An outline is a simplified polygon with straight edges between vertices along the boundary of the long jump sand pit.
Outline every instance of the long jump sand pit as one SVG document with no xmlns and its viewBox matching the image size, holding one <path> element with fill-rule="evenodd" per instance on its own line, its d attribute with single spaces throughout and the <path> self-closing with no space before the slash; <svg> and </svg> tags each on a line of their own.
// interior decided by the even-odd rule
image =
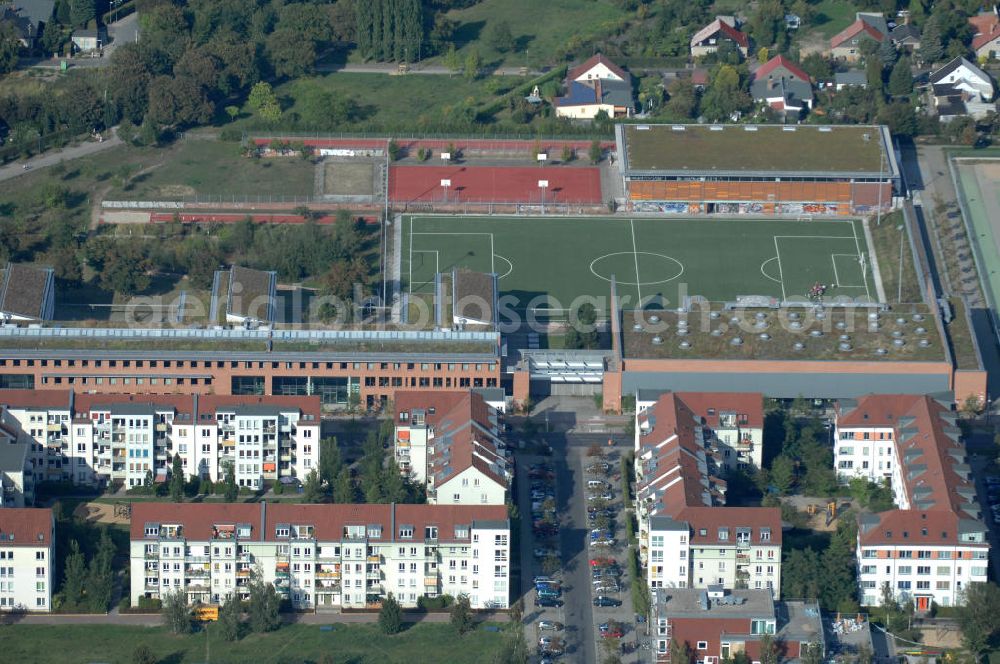
<svg viewBox="0 0 1000 664">
<path fill-rule="evenodd" d="M 324 164 L 324 178 L 323 191 L 324 195 L 353 196 L 371 196 L 374 192 L 374 171 L 375 167 L 373 162 L 348 162 L 326 160 Z"/>
</svg>

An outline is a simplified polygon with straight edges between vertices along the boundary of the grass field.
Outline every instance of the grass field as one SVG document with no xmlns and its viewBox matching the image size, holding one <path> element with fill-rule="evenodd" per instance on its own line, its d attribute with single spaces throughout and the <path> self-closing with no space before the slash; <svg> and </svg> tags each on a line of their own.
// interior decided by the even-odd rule
<svg viewBox="0 0 1000 664">
<path fill-rule="evenodd" d="M 341 72 L 317 77 L 299 78 L 277 87 L 276 94 L 281 98 L 286 118 L 301 112 L 299 101 L 312 89 L 318 88 L 325 92 L 352 99 L 358 106 L 355 120 L 337 128 L 346 131 L 371 127 L 383 127 L 390 128 L 404 126 L 412 128 L 440 126 L 443 122 L 460 116 L 462 108 L 474 108 L 493 99 L 495 95 L 490 91 L 489 78 L 470 81 L 462 76 L 392 76 L 384 74 L 350 73 Z M 259 120 L 251 119 L 249 124 L 259 124 Z"/>
<path fill-rule="evenodd" d="M 129 187 L 116 186 L 107 197 L 134 200 L 151 200 L 219 196 L 225 197 L 264 196 L 311 196 L 314 192 L 314 164 L 297 158 L 251 159 L 240 156 L 240 144 L 206 139 L 183 140 L 168 150 L 162 165 L 132 178 Z"/>
<path fill-rule="evenodd" d="M 699 295 L 714 301 L 731 300 L 740 295 L 759 295 L 785 299 L 804 296 L 817 281 L 829 286 L 826 295 L 874 299 L 876 291 L 868 264 L 868 251 L 859 221 L 838 221 L 612 218 L 437 217 L 417 216 L 404 218 L 401 265 L 404 287 L 412 293 L 426 293 L 433 289 L 433 274 L 459 267 L 500 274 L 501 292 L 519 298 L 513 308 L 522 309 L 538 296 L 532 307 L 568 308 L 577 296 L 608 297 L 611 275 L 615 276 L 624 307 L 640 302 L 675 307 L 681 295 Z M 864 268 L 859 260 L 860 253 L 866 255 Z"/>
<path fill-rule="evenodd" d="M 209 625 L 206 631 L 185 636 L 177 636 L 160 627 L 154 628 L 86 625 L 44 626 L 26 625 L 8 626 L 0 629 L 0 648 L 4 653 L 3 661 L 39 664 L 62 664 L 66 662 L 106 662 L 110 664 L 130 664 L 136 647 L 141 644 L 148 646 L 158 661 L 174 664 L 210 662 L 214 664 L 297 664 L 320 661 L 323 655 L 329 654 L 337 664 L 409 664 L 446 662 L 456 664 L 491 661 L 503 638 L 502 634 L 478 629 L 458 639 L 449 624 L 416 624 L 396 636 L 385 636 L 373 625 L 335 625 L 332 631 L 321 632 L 318 625 L 290 625 L 267 635 L 251 634 L 234 643 L 222 641 L 216 625 Z"/>
<path fill-rule="evenodd" d="M 822 0 L 813 6 L 816 17 L 815 23 L 818 27 L 819 32 L 827 39 L 833 36 L 848 26 L 854 21 L 856 12 L 859 8 L 853 3 L 848 0 Z"/>
<path fill-rule="evenodd" d="M 461 47 L 460 52 L 465 52 L 471 45 L 477 49 L 487 63 L 503 63 L 509 66 L 524 66 L 535 67 L 552 64 L 559 61 L 559 50 L 572 39 L 582 40 L 592 34 L 605 33 L 600 26 L 615 22 L 630 15 L 609 0 L 549 0 L 543 3 L 532 0 L 483 0 L 467 8 L 454 10 L 447 14 L 447 18 L 459 22 L 455 37 Z M 508 53 L 501 53 L 492 48 L 485 37 L 489 34 L 489 25 L 503 21 L 509 23 L 516 47 Z"/>
</svg>

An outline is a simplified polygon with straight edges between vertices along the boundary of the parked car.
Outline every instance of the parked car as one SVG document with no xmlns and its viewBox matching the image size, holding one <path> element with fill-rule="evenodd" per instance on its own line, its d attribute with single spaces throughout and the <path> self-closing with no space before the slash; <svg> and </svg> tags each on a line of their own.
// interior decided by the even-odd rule
<svg viewBox="0 0 1000 664">
<path fill-rule="evenodd" d="M 595 557 L 590 560 L 590 567 L 599 567 L 604 566 L 613 565 L 617 566 L 617 560 L 613 558 L 607 557 Z"/>
<path fill-rule="evenodd" d="M 602 638 L 621 638 L 624 633 L 620 623 L 614 621 L 610 621 L 599 625 L 599 630 Z"/>
<path fill-rule="evenodd" d="M 599 595 L 593 598 L 593 606 L 598 607 L 618 607 L 622 605 L 622 601 L 614 598 L 602 595 Z"/>
<path fill-rule="evenodd" d="M 557 608 L 562 607 L 564 603 L 560 598 L 538 597 L 535 600 L 535 607 Z"/>
<path fill-rule="evenodd" d="M 553 549 L 545 548 L 535 548 L 533 551 L 533 556 L 539 559 L 543 559 L 550 556 L 557 556 L 558 552 Z"/>
<path fill-rule="evenodd" d="M 546 620 L 541 620 L 538 624 L 538 629 L 544 631 L 561 631 L 564 629 L 564 625 L 558 621 Z"/>
<path fill-rule="evenodd" d="M 537 575 L 532 578 L 533 584 L 546 583 L 556 583 L 557 581 L 549 576 L 545 575 Z"/>
<path fill-rule="evenodd" d="M 605 462 L 597 462 L 590 464 L 587 468 L 587 472 L 593 474 L 606 473 L 610 471 L 610 465 Z"/>
</svg>

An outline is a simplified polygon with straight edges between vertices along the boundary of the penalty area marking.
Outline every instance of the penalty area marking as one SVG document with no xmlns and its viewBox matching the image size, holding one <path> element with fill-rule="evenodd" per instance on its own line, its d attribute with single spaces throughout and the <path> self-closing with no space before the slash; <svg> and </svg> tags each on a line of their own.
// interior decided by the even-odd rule
<svg viewBox="0 0 1000 664">
<path fill-rule="evenodd" d="M 503 274 L 499 274 L 497 278 L 502 279 L 510 275 L 513 271 L 513 266 L 512 261 L 505 257 L 501 255 L 494 254 L 495 259 L 499 259 L 499 260 L 504 262 L 508 265 L 508 269 Z"/>
<path fill-rule="evenodd" d="M 668 278 L 654 281 L 629 282 L 616 279 L 617 283 L 623 285 L 633 285 L 638 287 L 645 286 L 653 286 L 670 282 L 677 279 L 682 276 L 685 270 L 684 265 L 677 259 L 660 253 L 641 251 L 626 251 L 622 252 L 615 252 L 603 255 L 596 258 L 590 263 L 590 270 L 594 276 L 610 283 L 611 279 L 597 272 L 594 265 L 603 260 L 617 256 L 628 256 L 633 257 L 637 265 L 638 255 L 644 255 L 653 256 L 674 263 L 679 268 L 678 273 Z M 637 279 L 640 277 L 637 269 Z"/>
<path fill-rule="evenodd" d="M 774 261 L 778 261 L 778 257 L 776 256 L 762 262 L 760 269 L 761 272 L 764 277 L 776 283 L 782 284 L 781 279 L 775 278 L 768 274 L 766 270 L 765 271 L 765 266 Z"/>
</svg>

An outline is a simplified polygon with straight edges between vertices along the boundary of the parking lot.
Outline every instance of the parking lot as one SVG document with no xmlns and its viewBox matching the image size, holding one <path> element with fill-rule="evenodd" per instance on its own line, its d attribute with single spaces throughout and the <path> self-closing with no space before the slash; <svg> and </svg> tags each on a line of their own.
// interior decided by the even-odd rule
<svg viewBox="0 0 1000 664">
<path fill-rule="evenodd" d="M 629 588 L 626 540 L 618 449 L 606 449 L 606 437 L 600 456 L 593 456 L 594 435 L 550 435 L 554 453 L 551 457 L 518 455 L 518 500 L 522 517 L 522 587 L 525 633 L 537 661 L 600 662 L 614 651 L 626 662 L 641 661 Z"/>
</svg>

